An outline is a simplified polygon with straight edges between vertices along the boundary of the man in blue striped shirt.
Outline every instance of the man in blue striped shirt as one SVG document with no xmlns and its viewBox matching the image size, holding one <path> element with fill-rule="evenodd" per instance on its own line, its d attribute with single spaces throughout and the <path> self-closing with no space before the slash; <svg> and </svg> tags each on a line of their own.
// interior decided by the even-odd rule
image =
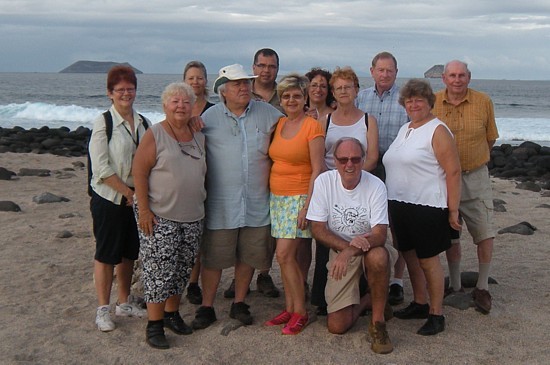
<svg viewBox="0 0 550 365">
<path fill-rule="evenodd" d="M 356 99 L 356 106 L 364 112 L 368 113 L 376 118 L 378 124 L 379 136 L 379 160 L 376 168 L 372 173 L 385 181 L 385 171 L 381 162 L 384 154 L 397 135 L 399 130 L 403 124 L 407 123 L 409 119 L 404 108 L 398 103 L 399 95 L 399 88 L 395 83 L 398 71 L 396 58 L 390 52 L 380 52 L 373 58 L 370 70 L 375 85 L 364 90 L 360 91 Z M 394 267 L 394 275 L 390 282 L 390 291 L 388 300 L 391 305 L 396 305 L 404 302 L 403 291 L 403 283 L 402 279 L 405 266 L 401 253 Z"/>
</svg>

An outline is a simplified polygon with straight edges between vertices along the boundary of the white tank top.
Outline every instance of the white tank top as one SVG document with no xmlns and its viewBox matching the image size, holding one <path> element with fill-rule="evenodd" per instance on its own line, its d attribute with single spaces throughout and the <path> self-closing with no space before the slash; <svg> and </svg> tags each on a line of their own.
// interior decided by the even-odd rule
<svg viewBox="0 0 550 365">
<path fill-rule="evenodd" d="M 345 126 L 335 125 L 334 123 L 330 123 L 331 114 L 328 115 L 327 120 L 328 126 L 325 139 L 325 162 L 328 169 L 335 169 L 336 167 L 334 160 L 334 145 L 341 137 L 353 137 L 359 140 L 367 151 L 367 122 L 365 119 L 366 115 L 364 115 L 355 123 L 349 126 Z"/>
<path fill-rule="evenodd" d="M 386 185 L 388 193 L 388 199 L 403 202 L 441 208 L 447 208 L 447 198 L 446 175 L 436 158 L 432 145 L 433 134 L 438 126 L 442 125 L 448 130 L 447 125 L 435 118 L 418 128 L 409 128 L 410 122 L 402 126 L 396 138 L 383 157 L 383 161 L 386 171 Z"/>
</svg>

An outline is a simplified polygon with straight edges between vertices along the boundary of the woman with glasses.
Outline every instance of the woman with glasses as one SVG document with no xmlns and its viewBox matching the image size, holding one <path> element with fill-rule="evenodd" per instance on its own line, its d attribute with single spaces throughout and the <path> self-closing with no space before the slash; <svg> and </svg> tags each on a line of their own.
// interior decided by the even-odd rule
<svg viewBox="0 0 550 365">
<path fill-rule="evenodd" d="M 350 67 L 338 68 L 333 72 L 329 82 L 332 94 L 337 104 L 335 111 L 327 115 L 325 125 L 326 136 L 325 141 L 325 164 L 329 170 L 337 168 L 334 159 L 334 148 L 337 141 L 344 137 L 352 137 L 358 139 L 366 149 L 366 155 L 362 169 L 366 171 L 371 171 L 376 167 L 378 156 L 378 129 L 376 119 L 372 116 L 366 114 L 355 106 L 355 99 L 359 90 L 359 79 Z M 328 272 L 326 266 L 329 257 L 329 250 L 323 245 L 317 243 L 314 277 L 312 288 L 311 300 L 312 304 L 317 305 L 317 315 L 326 315 L 326 303 L 324 294 Z M 366 281 L 362 281 L 362 286 L 366 287 Z"/>
<path fill-rule="evenodd" d="M 297 253 L 304 240 L 310 243 L 311 235 L 306 217 L 314 181 L 323 169 L 324 133 L 319 122 L 305 114 L 304 107 L 307 94 L 308 81 L 306 77 L 295 74 L 289 74 L 281 79 L 277 87 L 277 92 L 286 116 L 279 119 L 268 154 L 273 161 L 269 181 L 271 193 L 270 198 L 271 234 L 276 240 L 276 256 L 280 266 L 285 296 L 285 310 L 264 324 L 268 326 L 284 325 L 282 335 L 294 335 L 300 333 L 307 324 L 309 319 L 305 304 L 304 278 L 297 261 Z"/>
<path fill-rule="evenodd" d="M 180 336 L 192 333 L 192 329 L 185 324 L 179 313 L 180 301 L 193 267 L 203 229 L 205 191 L 204 180 L 206 171 L 205 152 L 205 138 L 202 133 L 193 131 L 189 125 L 192 114 L 192 109 L 196 98 L 192 88 L 184 83 L 172 83 L 166 87 L 162 95 L 162 101 L 166 119 L 154 125 L 145 135 L 136 154 L 133 166 L 136 190 L 135 212 L 138 225 L 141 244 L 140 251 L 143 267 L 144 298 L 147 304 L 148 320 L 146 331 L 146 340 L 149 345 L 155 348 L 165 349 L 169 347 L 164 331 L 164 326 Z"/>
<path fill-rule="evenodd" d="M 99 305 L 96 312 L 96 324 L 99 330 L 105 332 L 115 330 L 115 325 L 110 316 L 110 299 L 115 267 L 117 283 L 117 301 L 115 312 L 117 316 L 143 317 L 147 313 L 138 306 L 128 301 L 133 273 L 134 260 L 138 258 L 139 242 L 135 218 L 132 211 L 134 182 L 131 169 L 134 154 L 150 122 L 138 114 L 133 108 L 136 96 L 137 80 L 134 70 L 126 66 L 115 66 L 109 72 L 107 78 L 107 94 L 112 104 L 108 111 L 109 119 L 105 114 L 98 116 L 94 122 L 89 145 L 89 153 L 92 173 L 90 182 L 91 192 L 90 208 L 93 222 L 93 229 L 96 242 L 96 250 L 94 259 L 94 281 Z"/>
<path fill-rule="evenodd" d="M 349 67 L 339 68 L 337 67 L 330 80 L 330 85 L 332 93 L 337 103 L 336 110 L 327 116 L 326 129 L 325 152 L 325 161 L 328 169 L 333 169 L 336 167 L 333 159 L 335 141 L 343 137 L 353 137 L 358 139 L 366 148 L 366 158 L 363 167 L 365 171 L 372 171 L 376 166 L 378 158 L 378 129 L 376 120 L 373 116 L 367 115 L 355 106 L 355 99 L 359 90 L 359 83 L 358 78 L 354 71 Z"/>
<path fill-rule="evenodd" d="M 325 123 L 327 115 L 334 112 L 333 104 L 335 100 L 333 95 L 330 91 L 329 82 L 332 76 L 331 72 L 318 68 L 312 68 L 305 76 L 309 79 L 310 85 L 308 92 L 307 104 L 308 114 L 322 123 Z"/>
<path fill-rule="evenodd" d="M 445 318 L 442 311 L 444 291 L 444 272 L 438 255 L 450 248 L 452 235 L 457 233 L 450 229 L 460 230 L 458 211 L 460 196 L 461 170 L 455 141 L 448 127 L 431 113 L 436 98 L 429 83 L 425 80 L 411 79 L 401 88 L 399 102 L 405 109 L 410 119 L 409 123 L 404 124 L 382 159 L 386 170 L 386 181 L 389 202 L 388 207 L 398 244 L 398 250 L 402 253 L 407 265 L 412 286 L 414 300 L 406 307 L 393 313 L 399 319 L 427 319 L 423 326 L 416 332 L 421 335 L 434 335 L 445 330 Z"/>
</svg>

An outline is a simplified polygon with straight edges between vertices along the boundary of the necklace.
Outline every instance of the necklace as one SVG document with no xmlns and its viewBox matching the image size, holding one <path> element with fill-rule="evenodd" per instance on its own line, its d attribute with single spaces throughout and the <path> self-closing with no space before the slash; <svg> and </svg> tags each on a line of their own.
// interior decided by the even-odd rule
<svg viewBox="0 0 550 365">
<path fill-rule="evenodd" d="M 185 155 L 197 160 L 201 158 L 203 156 L 203 152 L 198 143 L 194 135 L 193 133 L 192 135 L 193 140 L 195 143 L 196 147 L 192 145 L 184 144 L 184 142 L 178 140 L 178 138 L 174 130 L 169 121 L 166 121 L 179 147 L 181 152 Z M 190 148 L 193 150 L 197 149 L 199 153 L 200 156 L 196 156 L 186 151 L 185 150 L 186 147 Z"/>
</svg>

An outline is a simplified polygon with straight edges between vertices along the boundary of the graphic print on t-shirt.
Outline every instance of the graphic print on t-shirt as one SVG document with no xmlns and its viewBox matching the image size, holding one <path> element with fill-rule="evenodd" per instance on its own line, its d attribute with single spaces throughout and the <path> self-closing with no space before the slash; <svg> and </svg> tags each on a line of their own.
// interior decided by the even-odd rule
<svg viewBox="0 0 550 365">
<path fill-rule="evenodd" d="M 367 208 L 359 206 L 351 207 L 353 206 L 346 206 L 339 204 L 335 204 L 332 211 L 331 222 L 331 228 L 338 232 L 351 237 L 363 234 L 370 232 L 371 228 L 369 220 L 369 213 Z"/>
</svg>

